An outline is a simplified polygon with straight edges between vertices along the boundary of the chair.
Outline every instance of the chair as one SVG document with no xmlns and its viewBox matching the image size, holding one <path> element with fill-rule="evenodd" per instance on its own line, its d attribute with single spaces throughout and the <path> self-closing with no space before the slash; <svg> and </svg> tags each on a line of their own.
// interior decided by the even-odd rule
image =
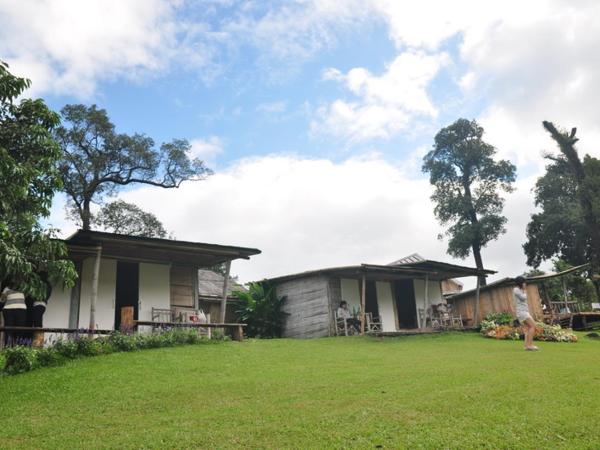
<svg viewBox="0 0 600 450">
<path fill-rule="evenodd" d="M 335 323 L 336 329 L 336 335 L 338 336 L 342 335 L 347 336 L 349 335 L 349 328 L 347 322 L 345 318 L 338 317 L 337 312 L 334 312 Z"/>
<path fill-rule="evenodd" d="M 381 318 L 377 316 L 375 317 L 374 318 L 372 314 L 373 313 L 369 312 L 365 314 L 366 330 L 367 333 L 374 332 L 380 332 L 382 331 L 382 327 Z"/>
</svg>

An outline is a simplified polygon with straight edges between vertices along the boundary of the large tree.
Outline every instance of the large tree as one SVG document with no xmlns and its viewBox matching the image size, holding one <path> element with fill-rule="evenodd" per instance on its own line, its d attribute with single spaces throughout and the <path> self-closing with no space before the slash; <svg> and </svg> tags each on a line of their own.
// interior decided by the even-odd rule
<svg viewBox="0 0 600 450">
<path fill-rule="evenodd" d="M 151 138 L 142 134 L 129 134 L 117 133 L 105 110 L 99 109 L 94 105 L 88 107 L 84 105 L 67 105 L 61 111 L 63 124 L 55 133 L 63 151 L 63 157 L 59 166 L 64 186 L 73 210 L 77 212 L 83 229 L 88 231 L 92 223 L 91 202 L 100 202 L 105 195 L 115 194 L 118 189 L 135 183 L 151 185 L 166 188 L 178 188 L 183 181 L 203 179 L 210 172 L 201 160 L 189 158 L 190 145 L 187 140 L 176 139 L 157 148 Z"/>
<path fill-rule="evenodd" d="M 446 232 L 449 239 L 447 252 L 454 257 L 465 258 L 472 252 L 478 269 L 484 269 L 480 250 L 505 231 L 506 218 L 502 214 L 504 199 L 500 196 L 499 191 L 512 192 L 516 169 L 508 160 L 495 161 L 496 148 L 482 140 L 484 130 L 475 120 L 459 119 L 454 123 L 440 130 L 435 137 L 434 147 L 424 158 L 422 169 L 424 173 L 429 173 L 431 183 L 435 189 L 431 198 L 436 204 L 434 213 L 442 225 L 450 225 Z M 485 286 L 485 277 L 480 276 L 480 283 Z"/>
<path fill-rule="evenodd" d="M 527 228 L 528 240 L 524 247 L 530 265 L 537 267 L 544 260 L 557 256 L 562 258 L 571 264 L 590 263 L 590 274 L 596 288 L 596 292 L 600 295 L 600 160 L 587 155 L 581 160 L 575 146 L 577 140 L 575 127 L 570 132 L 558 129 L 550 122 L 544 121 L 543 125 L 558 146 L 560 154 L 545 156 L 553 162 L 547 167 L 547 173 L 537 181 L 535 193 L 537 206 L 541 207 L 541 212 L 534 214 Z"/>
<path fill-rule="evenodd" d="M 76 278 L 74 266 L 67 258 L 67 251 L 63 242 L 53 239 L 54 231 L 45 229 L 40 225 L 39 220 L 48 216 L 54 192 L 61 187 L 60 177 L 56 169 L 56 164 L 61 154 L 60 148 L 52 137 L 52 132 L 59 122 L 59 116 L 48 109 L 42 100 L 24 99 L 15 101 L 30 85 L 29 80 L 11 75 L 6 64 L 0 61 L 0 277 L 0 286 L 9 284 L 34 298 L 43 298 L 46 294 L 46 287 L 40 276 L 40 272 L 47 272 L 51 280 L 71 286 Z"/>
<path fill-rule="evenodd" d="M 154 214 L 144 211 L 136 205 L 121 200 L 117 200 L 104 205 L 94 219 L 94 223 L 104 230 L 115 233 L 136 236 L 160 238 L 166 238 L 168 234 L 160 220 Z"/>
</svg>

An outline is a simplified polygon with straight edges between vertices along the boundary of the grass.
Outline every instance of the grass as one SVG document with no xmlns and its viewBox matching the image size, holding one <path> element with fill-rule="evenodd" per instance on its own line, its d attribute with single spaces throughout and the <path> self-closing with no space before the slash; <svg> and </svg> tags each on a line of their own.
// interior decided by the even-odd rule
<svg viewBox="0 0 600 450">
<path fill-rule="evenodd" d="M 541 352 L 524 352 L 520 342 L 485 339 L 473 334 L 454 334 L 379 339 L 354 337 L 307 340 L 256 340 L 123 353 L 86 359 L 17 376 L 0 378 L 1 448 L 361 448 L 600 448 L 600 342 L 581 337 L 578 344 L 540 343 Z"/>
</svg>

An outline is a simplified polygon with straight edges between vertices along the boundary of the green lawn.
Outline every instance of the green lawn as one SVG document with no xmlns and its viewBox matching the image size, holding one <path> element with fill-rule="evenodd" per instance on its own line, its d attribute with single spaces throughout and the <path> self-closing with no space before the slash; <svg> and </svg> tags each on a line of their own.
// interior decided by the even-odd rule
<svg viewBox="0 0 600 450">
<path fill-rule="evenodd" d="M 600 342 L 581 337 L 578 344 L 540 343 L 541 352 L 523 352 L 521 342 L 489 340 L 476 334 L 454 334 L 380 339 L 355 337 L 308 340 L 256 340 L 152 350 L 95 357 L 18 376 L 0 378 L 0 448 L 234 448 L 504 448 L 600 448 Z"/>
</svg>

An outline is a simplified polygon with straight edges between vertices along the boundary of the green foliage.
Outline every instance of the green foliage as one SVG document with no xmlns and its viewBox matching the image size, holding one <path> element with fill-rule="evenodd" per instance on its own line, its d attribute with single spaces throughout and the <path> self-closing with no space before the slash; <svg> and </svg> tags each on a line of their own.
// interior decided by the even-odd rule
<svg viewBox="0 0 600 450">
<path fill-rule="evenodd" d="M 21 99 L 17 104 L 16 100 L 30 84 L 29 80 L 16 77 L 9 72 L 7 64 L 0 62 L 0 274 L 0 286 L 10 283 L 13 287 L 34 298 L 44 298 L 46 294 L 46 285 L 39 275 L 41 271 L 47 272 L 51 281 L 69 286 L 73 285 L 77 275 L 72 262 L 68 260 L 66 246 L 61 242 L 53 239 L 56 230 L 46 230 L 39 223 L 39 219 L 48 216 L 54 192 L 61 188 L 60 177 L 55 167 L 62 152 L 51 136 L 59 121 L 58 115 L 48 109 L 42 100 Z"/>
<path fill-rule="evenodd" d="M 478 268 L 482 268 L 480 250 L 505 231 L 506 218 L 502 214 L 504 199 L 499 195 L 499 191 L 512 192 L 516 169 L 513 164 L 506 160 L 494 161 L 496 149 L 482 140 L 484 130 L 477 122 L 464 119 L 460 119 L 451 125 L 440 130 L 435 137 L 434 147 L 424 158 L 422 170 L 430 175 L 430 182 L 435 188 L 432 198 L 436 205 L 434 213 L 442 225 L 450 225 L 445 234 L 450 238 L 447 253 L 463 259 L 473 252 Z"/>
<path fill-rule="evenodd" d="M 240 301 L 239 305 L 235 311 L 241 322 L 247 324 L 246 332 L 249 337 L 275 338 L 281 336 L 284 318 L 285 313 L 280 309 L 285 301 L 285 297 L 278 297 L 276 293 L 276 287 L 268 282 L 267 281 L 250 283 L 247 292 L 237 291 L 233 293 Z"/>
<path fill-rule="evenodd" d="M 136 205 L 120 200 L 109 203 L 103 206 L 97 216 L 93 218 L 93 223 L 102 229 L 109 232 L 128 235 L 137 236 L 159 238 L 167 238 L 167 232 L 162 224 L 154 214 L 144 211 Z"/>
<path fill-rule="evenodd" d="M 587 155 L 581 160 L 575 147 L 577 140 L 575 127 L 570 132 L 558 129 L 550 122 L 544 121 L 543 125 L 556 143 L 560 152 L 558 156 L 546 155 L 552 162 L 547 168 L 546 174 L 538 180 L 535 191 L 536 205 L 542 210 L 533 216 L 527 227 L 527 242 L 523 245 L 529 264 L 537 268 L 542 261 L 555 257 L 562 259 L 575 266 L 586 262 L 590 262 L 590 277 L 594 282 L 597 296 L 600 296 L 600 277 L 593 277 L 600 274 L 600 160 Z"/>
<path fill-rule="evenodd" d="M 5 361 L 4 372 L 11 375 L 26 372 L 34 369 L 38 367 L 37 354 L 35 350 L 29 347 L 19 346 L 7 348 L 4 352 L 5 354 Z"/>
<path fill-rule="evenodd" d="M 84 105 L 66 105 L 61 111 L 64 125 L 57 129 L 56 136 L 63 150 L 63 155 L 59 167 L 65 190 L 69 198 L 71 210 L 75 212 L 82 228 L 87 231 L 93 222 L 89 204 L 93 202 L 100 202 L 104 196 L 115 194 L 121 187 L 134 183 L 146 184 L 166 188 L 178 188 L 183 181 L 201 179 L 210 173 L 201 160 L 189 158 L 190 145 L 187 140 L 176 139 L 157 148 L 150 137 L 138 133 L 131 135 L 117 133 L 105 110 L 99 109 L 94 105 L 88 107 Z"/>
<path fill-rule="evenodd" d="M 490 322 L 490 321 L 495 323 L 498 325 L 505 325 L 512 324 L 515 319 L 510 313 L 504 312 L 498 312 L 496 313 L 490 313 L 486 316 L 484 320 Z"/>
<path fill-rule="evenodd" d="M 590 307 L 590 303 L 596 302 L 597 297 L 595 289 L 592 282 L 587 277 L 587 271 L 581 271 L 565 275 L 559 278 L 551 278 L 538 285 L 542 299 L 547 299 L 553 302 L 559 302 L 564 300 L 564 295 L 563 280 L 567 289 L 569 299 L 578 302 L 583 311 Z M 553 272 L 562 272 L 574 266 L 561 259 L 557 259 L 553 261 Z M 528 276 L 543 275 L 545 272 L 534 269 L 524 275 Z"/>
</svg>

